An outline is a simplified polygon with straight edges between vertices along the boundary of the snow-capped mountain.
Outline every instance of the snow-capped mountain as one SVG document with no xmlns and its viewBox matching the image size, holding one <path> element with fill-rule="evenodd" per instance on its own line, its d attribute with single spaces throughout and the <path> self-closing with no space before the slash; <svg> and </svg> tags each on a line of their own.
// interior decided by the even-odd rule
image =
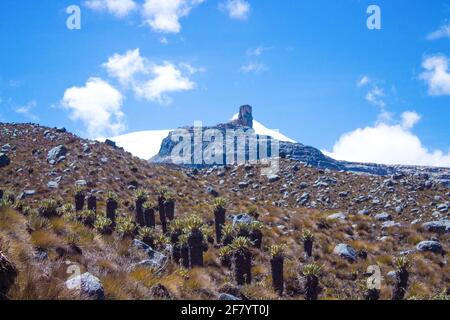
<svg viewBox="0 0 450 320">
<path fill-rule="evenodd" d="M 109 139 L 115 142 L 117 145 L 133 155 L 142 159 L 148 160 L 157 155 L 160 150 L 162 141 L 166 138 L 173 129 L 169 130 L 153 130 L 134 132 L 110 138 Z M 270 129 L 265 126 L 256 120 L 253 120 L 253 128 L 256 134 L 270 136 L 280 141 L 295 143 L 297 142 L 289 138 L 278 131 Z M 238 119 L 239 114 L 237 114 L 230 119 L 234 121 Z"/>
<path fill-rule="evenodd" d="M 156 155 L 157 155 L 160 149 L 162 141 L 167 137 L 172 130 L 150 130 L 146 131 L 140 131 L 126 134 L 110 138 L 109 139 L 115 142 L 117 146 L 122 147 L 126 151 L 139 158 L 146 160 L 150 159 Z"/>
</svg>

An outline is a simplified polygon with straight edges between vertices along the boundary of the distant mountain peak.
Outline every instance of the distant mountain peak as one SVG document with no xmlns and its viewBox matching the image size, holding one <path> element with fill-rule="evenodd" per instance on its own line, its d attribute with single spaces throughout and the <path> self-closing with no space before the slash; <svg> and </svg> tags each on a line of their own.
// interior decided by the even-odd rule
<svg viewBox="0 0 450 320">
<path fill-rule="evenodd" d="M 241 106 L 238 114 L 237 117 L 233 117 L 232 122 L 237 125 L 253 128 L 253 120 L 252 107 L 249 105 L 244 105 L 242 106 Z"/>
</svg>

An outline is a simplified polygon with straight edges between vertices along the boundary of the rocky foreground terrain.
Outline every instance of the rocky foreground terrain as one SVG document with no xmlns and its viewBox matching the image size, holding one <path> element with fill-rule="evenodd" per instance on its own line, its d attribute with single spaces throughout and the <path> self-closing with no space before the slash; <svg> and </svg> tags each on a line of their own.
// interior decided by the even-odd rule
<svg viewBox="0 0 450 320">
<path fill-rule="evenodd" d="M 399 170 L 384 176 L 318 168 L 289 158 L 282 159 L 279 174 L 269 177 L 261 175 L 258 164 L 191 169 L 165 164 L 149 164 L 114 146 L 113 142 L 103 143 L 84 140 L 60 128 L 47 128 L 32 124 L 0 124 L 0 297 L 12 299 L 334 299 L 445 299 L 450 293 L 449 238 L 450 188 L 424 170 Z M 375 275 L 381 283 L 380 291 L 366 285 Z"/>
</svg>

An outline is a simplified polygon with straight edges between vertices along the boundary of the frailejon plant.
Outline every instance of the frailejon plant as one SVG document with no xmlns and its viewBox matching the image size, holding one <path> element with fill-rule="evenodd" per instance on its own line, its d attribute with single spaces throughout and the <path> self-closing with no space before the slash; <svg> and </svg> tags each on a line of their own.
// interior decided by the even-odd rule
<svg viewBox="0 0 450 320">
<path fill-rule="evenodd" d="M 156 204 L 150 201 L 148 201 L 143 204 L 143 206 L 144 222 L 145 226 L 151 228 L 155 228 L 156 226 L 155 214 L 155 210 Z"/>
<path fill-rule="evenodd" d="M 215 225 L 216 241 L 217 243 L 221 243 L 223 234 L 222 235 L 222 230 L 225 224 L 226 220 L 226 210 L 227 202 L 225 199 L 221 198 L 216 198 L 214 201 L 214 211 Z"/>
<path fill-rule="evenodd" d="M 405 256 L 401 256 L 395 260 L 395 265 L 397 269 L 395 276 L 395 284 L 393 290 L 392 300 L 403 300 L 406 294 L 407 289 L 408 285 L 409 275 L 409 271 L 411 263 L 409 259 Z"/>
<path fill-rule="evenodd" d="M 253 221 L 250 225 L 250 232 L 249 237 L 255 248 L 260 249 L 261 249 L 262 245 L 263 234 L 262 231 L 264 226 L 262 222 L 258 221 Z"/>
<path fill-rule="evenodd" d="M 183 268 L 188 269 L 189 267 L 189 253 L 188 236 L 187 234 L 183 234 L 179 237 L 179 241 L 178 241 L 180 248 L 180 258 L 181 264 Z"/>
<path fill-rule="evenodd" d="M 312 253 L 314 240 L 314 236 L 312 232 L 308 230 L 305 230 L 302 235 L 301 237 L 301 241 L 303 242 L 305 252 L 307 257 L 312 257 Z"/>
<path fill-rule="evenodd" d="M 106 201 L 106 217 L 111 220 L 111 227 L 115 229 L 116 223 L 116 211 L 118 207 L 117 195 L 116 194 L 112 192 L 108 192 L 106 196 L 107 200 Z"/>
<path fill-rule="evenodd" d="M 121 217 L 117 219 L 116 232 L 117 230 L 118 234 L 123 238 L 133 238 L 135 235 L 136 230 L 136 226 L 134 222 L 130 218 L 126 217 Z"/>
<path fill-rule="evenodd" d="M 89 227 L 93 227 L 96 219 L 96 215 L 94 211 L 88 210 L 84 210 L 79 213 L 79 216 L 81 220 L 85 225 Z"/>
<path fill-rule="evenodd" d="M 75 208 L 74 208 L 73 204 L 69 203 L 67 203 L 63 205 L 59 210 L 60 215 L 69 215 L 74 213 L 75 212 Z"/>
<path fill-rule="evenodd" d="M 94 225 L 94 227 L 99 233 L 104 234 L 111 234 L 112 232 L 112 221 L 108 218 L 104 216 L 100 215 L 97 215 Z"/>
<path fill-rule="evenodd" d="M 82 210 L 83 210 L 85 199 L 85 191 L 83 187 L 81 186 L 76 186 L 75 191 L 75 210 L 78 212 Z"/>
<path fill-rule="evenodd" d="M 164 205 L 164 209 L 165 215 L 167 220 L 170 221 L 174 220 L 175 214 L 175 199 L 174 195 L 171 191 L 167 191 L 164 195 L 164 200 L 165 198 Z"/>
<path fill-rule="evenodd" d="M 172 257 L 175 263 L 180 263 L 181 255 L 181 246 L 179 242 L 180 237 L 183 233 L 183 229 L 185 228 L 185 220 L 181 219 L 182 218 L 178 218 L 170 222 L 169 226 L 170 238 L 171 243 L 173 247 L 172 253 Z"/>
<path fill-rule="evenodd" d="M 95 195 L 93 194 L 89 194 L 87 198 L 87 209 L 92 211 L 97 212 L 97 199 Z"/>
<path fill-rule="evenodd" d="M 147 201 L 148 197 L 148 192 L 144 189 L 138 189 L 135 194 L 135 212 L 136 216 L 135 220 L 137 225 L 140 226 L 145 226 L 144 217 L 143 204 Z"/>
<path fill-rule="evenodd" d="M 161 233 L 156 233 L 155 240 L 155 247 L 157 250 L 166 251 L 169 249 L 167 247 L 170 243 L 170 239 L 165 235 Z"/>
<path fill-rule="evenodd" d="M 236 226 L 237 237 L 244 237 L 249 238 L 250 234 L 250 230 L 251 230 L 250 224 L 244 223 L 238 223 Z"/>
<path fill-rule="evenodd" d="M 155 229 L 147 227 L 140 227 L 138 233 L 138 239 L 140 240 L 152 248 L 154 248 L 156 235 Z"/>
<path fill-rule="evenodd" d="M 252 244 L 248 238 L 244 237 L 237 237 L 231 244 L 233 259 L 232 257 L 234 271 L 234 275 L 237 285 L 241 285 L 250 284 L 252 280 L 252 275 L 251 271 L 252 259 L 250 248 Z"/>
<path fill-rule="evenodd" d="M 198 267 L 203 267 L 204 264 L 203 259 L 203 253 L 205 250 L 204 236 L 201 230 L 204 224 L 202 219 L 198 216 L 194 214 L 190 216 L 186 219 L 186 225 L 185 231 L 188 235 L 189 259 L 189 264 L 191 268 Z"/>
<path fill-rule="evenodd" d="M 321 271 L 321 267 L 315 264 L 308 264 L 306 265 L 305 265 L 302 272 L 304 277 L 306 278 L 305 291 L 305 299 L 308 300 L 316 300 L 318 299 L 319 289 L 319 278 Z"/>
<path fill-rule="evenodd" d="M 160 217 L 160 221 L 162 226 L 163 233 L 166 234 L 167 232 L 167 220 L 165 210 L 165 201 L 166 201 L 165 197 L 168 191 L 169 190 L 165 187 L 160 187 L 157 189 L 158 197 L 158 208 Z"/>
<path fill-rule="evenodd" d="M 214 231 L 212 227 L 208 225 L 204 224 L 200 229 L 204 237 L 205 244 L 206 243 L 214 244 Z"/>
<path fill-rule="evenodd" d="M 9 204 L 9 206 L 13 205 L 15 202 L 15 193 L 11 190 L 5 190 L 3 195 L 2 199 L 5 200 L 4 204 Z"/>
<path fill-rule="evenodd" d="M 226 223 L 222 229 L 222 233 L 223 243 L 224 246 L 230 245 L 232 243 L 236 236 L 236 231 L 231 223 Z"/>
<path fill-rule="evenodd" d="M 39 214 L 43 217 L 48 218 L 54 217 L 58 215 L 58 202 L 52 199 L 44 199 L 46 200 L 41 201 L 39 205 L 38 210 Z"/>
<path fill-rule="evenodd" d="M 272 278 L 273 286 L 276 292 L 282 297 L 284 290 L 284 263 L 286 246 L 282 245 L 274 245 L 269 248 L 269 252 L 271 257 L 271 264 Z"/>
<path fill-rule="evenodd" d="M 233 249 L 232 247 L 228 245 L 228 246 L 221 247 L 218 251 L 219 256 L 222 266 L 226 267 L 227 268 L 231 268 L 232 266 L 232 259 Z"/>
</svg>

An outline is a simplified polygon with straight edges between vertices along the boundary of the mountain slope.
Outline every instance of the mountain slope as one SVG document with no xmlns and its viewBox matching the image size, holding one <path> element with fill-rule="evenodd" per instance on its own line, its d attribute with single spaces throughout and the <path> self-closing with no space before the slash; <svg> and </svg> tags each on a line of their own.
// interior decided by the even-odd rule
<svg viewBox="0 0 450 320">
<path fill-rule="evenodd" d="M 193 299 L 217 299 L 222 292 L 253 299 L 279 299 L 272 287 L 269 247 L 275 244 L 286 244 L 284 299 L 303 299 L 304 289 L 301 271 L 306 264 L 314 263 L 322 267 L 319 299 L 346 299 L 363 298 L 365 294 L 362 284 L 366 283 L 368 266 L 380 265 L 382 276 L 381 299 L 389 299 L 394 281 L 391 271 L 395 270 L 395 259 L 406 254 L 411 261 L 410 280 L 406 298 L 431 299 L 449 290 L 450 272 L 448 263 L 450 239 L 448 224 L 450 191 L 424 175 L 408 174 L 387 177 L 371 176 L 315 168 L 282 158 L 277 180 L 260 175 L 262 167 L 249 165 L 232 166 L 225 168 L 207 168 L 195 171 L 180 167 L 151 164 L 111 145 L 85 140 L 63 130 L 27 124 L 0 124 L 0 147 L 10 162 L 0 168 L 0 189 L 4 198 L 12 193 L 16 196 L 14 205 L 2 200 L 0 204 L 0 249 L 18 269 L 18 276 L 7 296 L 14 299 L 88 299 L 65 288 L 67 261 L 98 278 L 102 285 L 106 299 L 151 299 L 158 298 Z M 157 201 L 158 187 L 163 186 L 172 190 L 176 203 L 175 217 L 187 217 L 195 211 L 207 227 L 214 225 L 213 202 L 217 194 L 228 200 L 227 218 L 242 213 L 258 213 L 262 225 L 263 241 L 261 249 L 251 249 L 253 282 L 243 286 L 236 286 L 230 269 L 222 264 L 217 246 L 209 244 L 204 256 L 204 268 L 185 269 L 171 259 L 158 271 L 141 263 L 147 256 L 132 246 L 132 237 L 123 237 L 119 230 L 105 235 L 83 219 L 66 204 L 73 204 L 77 185 L 84 186 L 85 194 L 97 196 L 97 215 L 106 213 L 106 193 L 113 190 L 118 196 L 118 217 L 135 219 L 135 186 L 146 189 L 152 202 Z M 306 229 L 314 234 L 313 256 L 306 258 L 301 236 Z M 335 251 L 345 244 L 354 248 L 355 260 L 350 261 Z M 45 216 L 49 198 L 56 200 L 56 215 Z M 444 250 L 437 252 L 423 247 L 423 241 L 432 240 Z M 158 240 L 153 247 L 168 257 L 172 255 L 163 242 Z M 156 239 L 162 239 L 161 220 L 156 217 Z M 157 296 L 158 284 L 167 289 L 169 296 Z M 65 150 L 64 155 L 56 153 L 54 148 Z"/>
</svg>

